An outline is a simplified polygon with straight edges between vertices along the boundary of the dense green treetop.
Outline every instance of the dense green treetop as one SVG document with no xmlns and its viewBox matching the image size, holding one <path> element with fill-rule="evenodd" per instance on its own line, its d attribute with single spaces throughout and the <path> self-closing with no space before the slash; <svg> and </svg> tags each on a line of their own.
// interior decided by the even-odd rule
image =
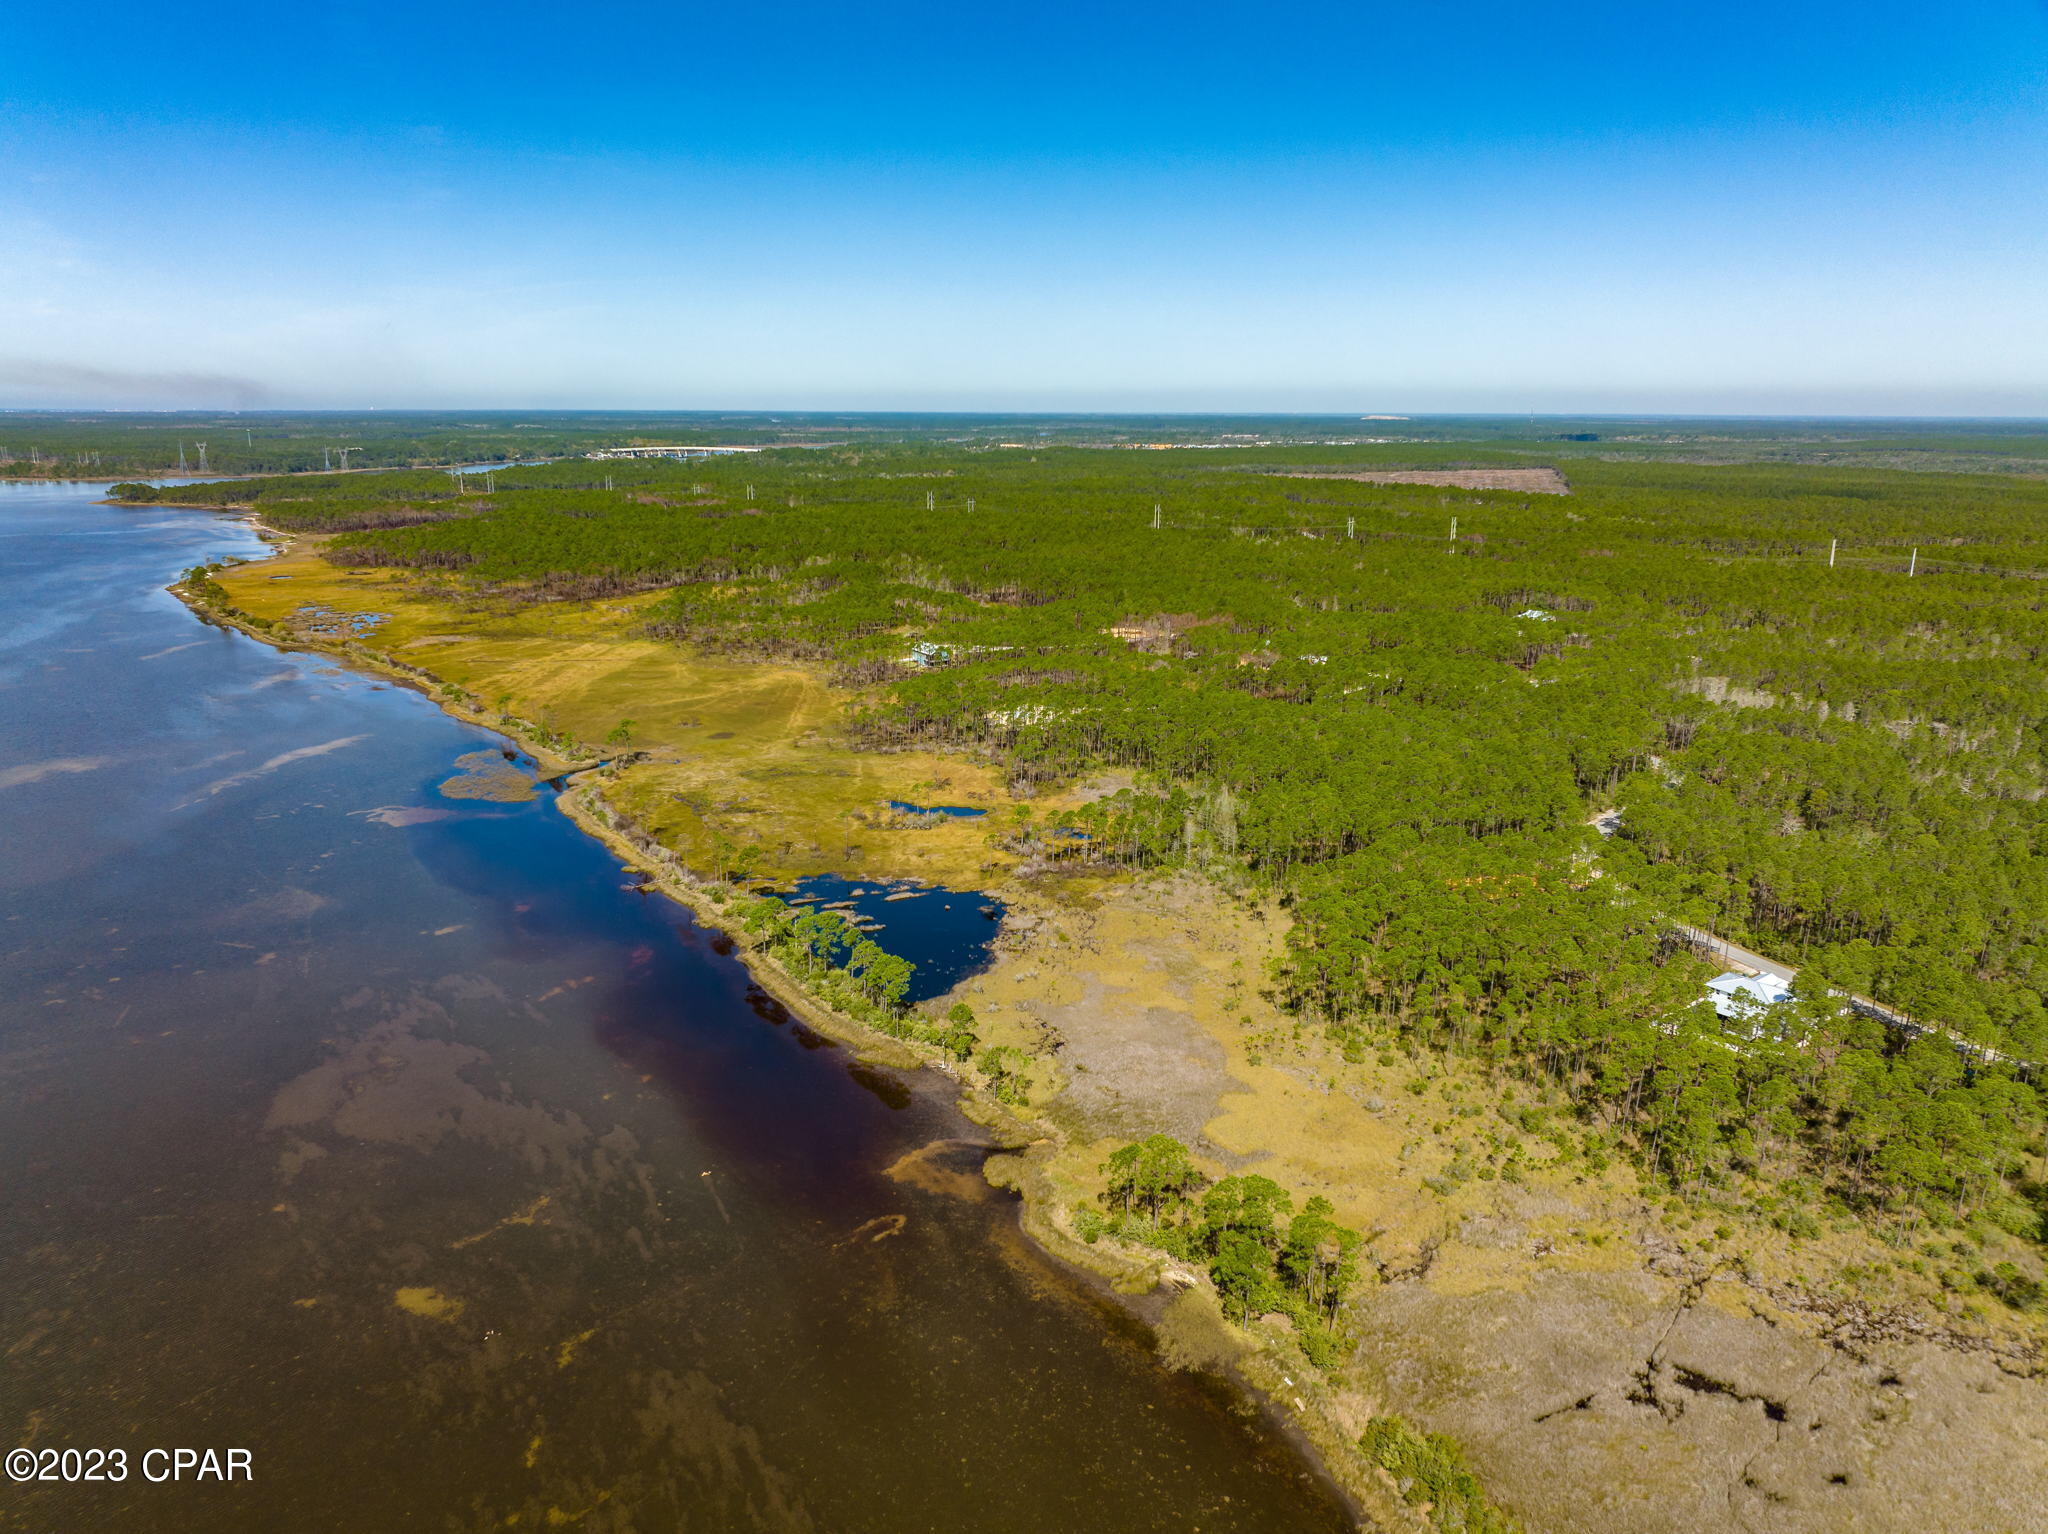
<svg viewBox="0 0 2048 1534">
<path fill-rule="evenodd" d="M 1020 788 L 1113 769 L 1131 785 L 1038 835 L 1051 858 L 1232 867 L 1278 887 L 1298 915 L 1285 987 L 1304 1010 L 1428 1047 L 1473 1050 L 1555 1079 L 1674 1180 L 1767 1164 L 1815 1169 L 1849 1197 L 2006 1208 L 2041 1120 L 2035 1077 L 2011 1062 L 2048 1059 L 2048 735 L 2048 485 L 2021 477 L 1571 458 L 1569 496 L 1376 484 L 1336 476 L 1393 462 L 1395 448 L 1285 445 L 1163 452 L 911 443 L 770 452 L 740 460 L 606 464 L 501 470 L 487 496 L 436 473 L 257 481 L 232 492 L 269 522 L 337 533 L 336 560 L 442 571 L 468 588 L 519 602 L 660 589 L 649 631 L 731 654 L 818 660 L 855 688 L 855 729 L 868 740 L 971 747 L 1003 756 Z M 1670 941 L 1678 919 L 1748 942 L 1996 1053 L 1907 1038 L 1814 1001 L 1788 1037 L 1731 1041 L 1698 1003 L 1700 967 Z M 1619 810 L 1611 839 L 1587 821 Z"/>
</svg>

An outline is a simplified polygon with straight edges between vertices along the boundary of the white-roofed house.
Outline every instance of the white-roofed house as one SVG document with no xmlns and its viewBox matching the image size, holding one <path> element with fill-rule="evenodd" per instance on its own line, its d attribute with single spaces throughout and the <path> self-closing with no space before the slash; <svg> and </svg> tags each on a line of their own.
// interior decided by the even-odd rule
<svg viewBox="0 0 2048 1534">
<path fill-rule="evenodd" d="M 1720 1017 L 1735 1024 L 1746 1035 L 1754 1037 L 1763 1031 L 1763 1014 L 1791 996 L 1791 987 L 1787 981 L 1771 974 L 1752 974 L 1731 970 L 1718 976 L 1707 984 L 1708 997 Z"/>
</svg>

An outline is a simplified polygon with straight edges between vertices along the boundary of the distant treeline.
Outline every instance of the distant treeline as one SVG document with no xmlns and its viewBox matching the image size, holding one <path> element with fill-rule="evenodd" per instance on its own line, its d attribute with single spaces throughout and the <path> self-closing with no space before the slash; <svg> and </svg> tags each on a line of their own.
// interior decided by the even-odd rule
<svg viewBox="0 0 2048 1534">
<path fill-rule="evenodd" d="M 761 417 L 738 420 L 712 415 L 620 415 L 595 413 L 481 414 L 382 413 L 378 414 L 73 414 L 0 412 L 0 478 L 120 478 L 125 476 L 314 474 L 400 467 L 503 463 L 584 455 L 593 449 L 642 442 L 685 444 L 766 444 L 800 439 L 806 434 Z"/>
<path fill-rule="evenodd" d="M 1394 468 L 1464 460 L 1513 465 L 1556 456 L 1855 463 L 1914 468 L 2048 472 L 2048 422 L 1515 417 L 1236 416 L 803 412 L 104 412 L 0 411 L 0 478 L 152 478 L 172 474 L 269 475 L 577 457 L 597 448 L 633 444 L 913 444 L 957 448 L 1013 443 L 1033 448 L 1177 443 L 1226 450 L 1253 444 L 1364 444 L 1370 461 Z"/>
</svg>

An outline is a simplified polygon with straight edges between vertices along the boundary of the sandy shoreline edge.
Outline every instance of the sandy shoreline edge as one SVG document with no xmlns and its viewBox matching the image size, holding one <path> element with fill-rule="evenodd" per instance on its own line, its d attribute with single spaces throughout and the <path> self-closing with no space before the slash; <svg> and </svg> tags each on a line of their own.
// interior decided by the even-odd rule
<svg viewBox="0 0 2048 1534">
<path fill-rule="evenodd" d="M 1345 1503 L 1363 1530 L 1429 1530 L 1428 1516 L 1399 1498 L 1392 1476 L 1365 1459 L 1337 1416 L 1315 1366 L 1277 1336 L 1255 1335 L 1228 1322 L 1206 1277 L 1162 1254 L 1105 1237 L 1089 1245 L 1068 1229 L 1043 1167 L 1066 1138 L 1057 1127 L 1038 1117 L 1022 1117 L 950 1068 L 940 1051 L 881 1033 L 812 993 L 708 895 L 711 887 L 603 798 L 599 763 L 572 760 L 520 732 L 514 723 L 467 706 L 436 674 L 352 640 L 333 642 L 278 636 L 232 606 L 212 602 L 177 580 L 166 587 L 202 622 L 229 628 L 280 651 L 323 655 L 422 695 L 449 717 L 500 737 L 531 757 L 551 777 L 576 774 L 584 780 L 565 786 L 553 802 L 573 823 L 716 934 L 725 937 L 760 989 L 865 1062 L 901 1070 L 928 1070 L 952 1087 L 954 1107 L 992 1137 L 983 1172 L 990 1184 L 1017 1195 L 1020 1227 L 1041 1250 L 1097 1288 L 1106 1288 L 1154 1331 L 1161 1368 L 1197 1368 L 1225 1379 L 1298 1451 Z M 151 507 L 225 514 L 253 529 L 274 558 L 299 541 L 238 508 L 153 501 Z M 1162 1292 L 1174 1297 L 1145 1307 L 1131 1302 Z"/>
</svg>

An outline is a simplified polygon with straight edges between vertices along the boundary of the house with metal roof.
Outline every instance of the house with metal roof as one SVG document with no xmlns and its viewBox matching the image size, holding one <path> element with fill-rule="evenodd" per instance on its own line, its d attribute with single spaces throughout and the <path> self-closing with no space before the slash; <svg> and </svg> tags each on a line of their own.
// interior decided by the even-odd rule
<svg viewBox="0 0 2048 1534">
<path fill-rule="evenodd" d="M 1730 970 L 1707 983 L 1708 998 L 1721 1018 L 1746 1023 L 1753 1034 L 1762 1013 L 1790 997 L 1791 987 L 1787 981 L 1771 974 L 1753 974 Z"/>
</svg>

